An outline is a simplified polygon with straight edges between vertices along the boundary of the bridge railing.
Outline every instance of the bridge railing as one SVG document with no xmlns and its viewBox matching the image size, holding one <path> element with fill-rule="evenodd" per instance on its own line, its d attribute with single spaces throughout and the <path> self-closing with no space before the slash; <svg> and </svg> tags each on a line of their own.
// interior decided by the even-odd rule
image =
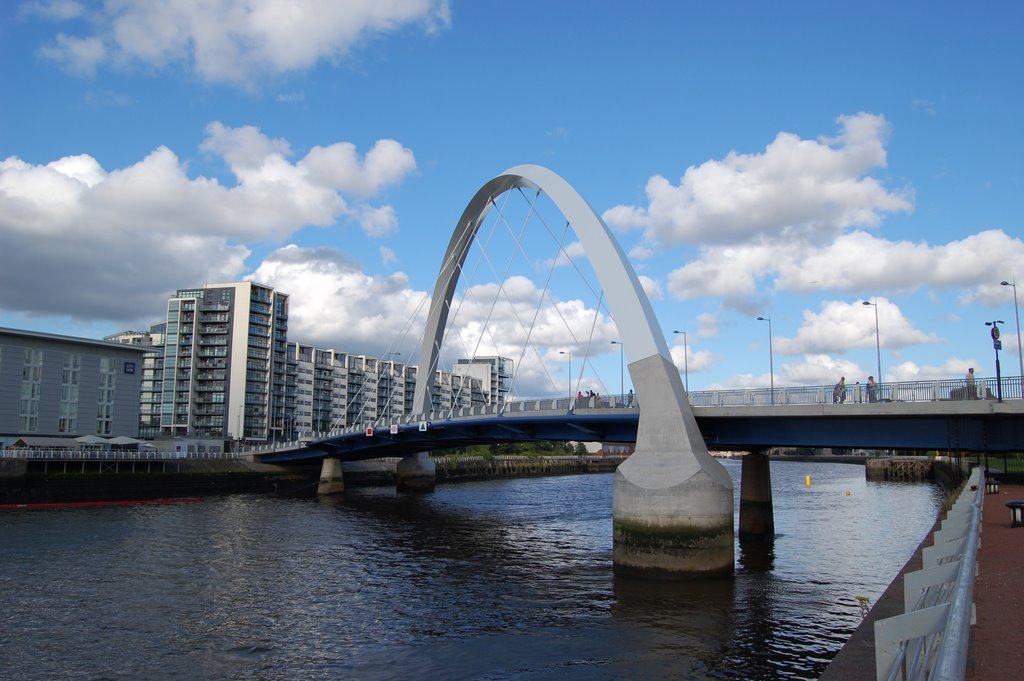
<svg viewBox="0 0 1024 681">
<path fill-rule="evenodd" d="M 973 588 L 980 535 L 982 506 L 985 487 L 982 470 L 979 466 L 973 470 L 964 489 L 933 536 L 933 546 L 924 548 L 922 556 L 923 569 L 904 575 L 904 614 L 876 621 L 874 625 L 876 666 L 876 680 L 883 681 L 905 680 L 960 681 L 965 675 L 972 610 Z"/>
<path fill-rule="evenodd" d="M 191 459 L 192 460 L 219 460 L 239 458 L 239 454 L 232 452 L 178 452 L 110 450 L 45 449 L 15 448 L 0 449 L 0 459 L 52 461 L 158 461 Z"/>
<path fill-rule="evenodd" d="M 893 402 L 910 402 L 975 399 L 993 399 L 1000 395 L 1004 399 L 1022 399 L 1021 377 L 1008 377 L 999 382 L 995 379 L 978 379 L 971 386 L 963 379 L 950 379 L 927 381 L 911 381 L 879 383 L 872 394 L 864 383 L 849 384 L 837 397 L 834 386 L 785 387 L 753 389 L 732 389 L 708 391 L 696 391 L 689 393 L 691 405 L 697 407 L 800 405 L 833 403 L 835 398 L 844 403 Z"/>
<path fill-rule="evenodd" d="M 561 397 L 511 399 L 503 405 L 485 405 L 432 411 L 426 414 L 410 414 L 389 418 L 379 418 L 337 428 L 327 432 L 304 433 L 302 440 L 317 439 L 363 431 L 367 428 L 386 429 L 393 425 L 406 426 L 421 423 L 461 418 L 538 413 L 583 413 L 591 409 L 638 409 L 642 398 L 639 394 L 586 396 L 581 399 Z M 963 379 L 952 379 L 879 383 L 872 394 L 862 383 L 848 384 L 837 400 L 842 404 L 880 402 L 923 402 L 948 400 L 993 399 L 1000 395 L 1005 400 L 1022 398 L 1022 377 L 1005 377 L 999 382 L 994 378 L 978 379 L 971 385 Z M 810 386 L 694 391 L 687 394 L 692 407 L 752 407 L 798 405 L 831 404 L 837 399 L 834 385 Z"/>
</svg>

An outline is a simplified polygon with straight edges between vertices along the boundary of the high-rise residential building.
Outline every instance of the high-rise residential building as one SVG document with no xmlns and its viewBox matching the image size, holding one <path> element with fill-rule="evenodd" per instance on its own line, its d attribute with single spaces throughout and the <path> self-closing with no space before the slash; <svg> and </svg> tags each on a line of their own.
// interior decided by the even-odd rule
<svg viewBox="0 0 1024 681">
<path fill-rule="evenodd" d="M 226 440 L 264 441 L 272 439 L 284 423 L 287 362 L 288 295 L 254 282 L 208 284 L 197 289 L 180 289 L 167 301 L 162 368 L 154 367 L 154 378 L 159 373 L 162 379 L 160 398 L 160 434 L 164 437 L 222 438 Z"/>
<path fill-rule="evenodd" d="M 454 374 L 471 376 L 479 381 L 485 403 L 489 405 L 503 405 L 506 401 L 511 387 L 512 365 L 512 360 L 498 356 L 482 356 L 469 359 L 458 359 L 453 369 Z"/>
<path fill-rule="evenodd" d="M 166 321 L 151 325 L 149 332 L 135 331 L 124 331 L 105 337 L 105 341 L 135 346 L 145 350 L 142 362 L 142 373 L 140 389 L 138 437 L 152 439 L 160 437 L 160 404 L 162 395 L 164 340 Z"/>
<path fill-rule="evenodd" d="M 0 444 L 9 444 L 20 436 L 63 437 L 137 435 L 139 420 L 139 390 L 144 349 L 115 343 L 36 332 L 0 328 Z"/>
<path fill-rule="evenodd" d="M 165 320 L 144 331 L 124 331 L 105 340 L 145 349 L 140 390 L 139 436 L 153 438 L 245 440 L 251 442 L 288 440 L 411 414 L 418 368 L 398 361 L 399 352 L 388 352 L 381 358 L 287 341 L 288 296 L 263 285 L 248 283 L 208 284 L 197 289 L 180 289 L 167 302 Z M 437 371 L 431 398 L 431 410 L 442 413 L 477 405 L 504 403 L 508 393 L 511 361 L 500 356 L 458 360 L 453 373 Z"/>
</svg>

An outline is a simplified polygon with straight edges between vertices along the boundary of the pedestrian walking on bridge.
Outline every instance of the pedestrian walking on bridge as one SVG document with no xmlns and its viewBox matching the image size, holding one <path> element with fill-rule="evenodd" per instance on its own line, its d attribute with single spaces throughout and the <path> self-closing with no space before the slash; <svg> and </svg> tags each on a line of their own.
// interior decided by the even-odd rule
<svg viewBox="0 0 1024 681">
<path fill-rule="evenodd" d="M 844 403 L 846 398 L 846 388 L 845 379 L 844 375 L 836 385 L 835 385 L 833 393 L 833 403 L 836 404 Z"/>
</svg>

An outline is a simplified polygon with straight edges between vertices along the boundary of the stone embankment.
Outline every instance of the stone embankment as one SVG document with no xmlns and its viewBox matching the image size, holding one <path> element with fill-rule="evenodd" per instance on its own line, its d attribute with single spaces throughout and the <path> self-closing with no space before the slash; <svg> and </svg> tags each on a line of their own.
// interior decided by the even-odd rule
<svg viewBox="0 0 1024 681">
<path fill-rule="evenodd" d="M 15 460 L 0 460 L 0 506 L 105 501 L 139 500 L 243 493 L 315 494 L 321 469 L 320 461 L 302 464 L 277 465 L 238 460 L 203 460 L 181 459 L 167 461 L 89 462 L 73 461 L 50 462 Z M 443 456 L 435 458 L 438 483 L 466 480 L 604 472 L 613 472 L 625 456 L 504 456 L 488 457 Z M 395 485 L 395 466 L 399 458 L 343 463 L 345 486 Z"/>
<path fill-rule="evenodd" d="M 235 460 L 185 460 L 150 462 L 115 462 L 98 465 L 94 462 L 68 462 L 8 461 L 0 473 L 0 506 L 106 501 L 141 500 L 250 492 L 284 492 L 309 489 L 319 473 L 319 466 L 286 467 Z"/>
<path fill-rule="evenodd" d="M 438 483 L 501 478 L 577 474 L 588 473 L 613 472 L 627 456 L 496 456 L 492 457 L 451 455 L 433 457 Z M 359 462 L 343 463 L 344 480 L 346 486 L 386 485 L 395 483 L 395 467 L 399 459 L 394 458 Z"/>
</svg>

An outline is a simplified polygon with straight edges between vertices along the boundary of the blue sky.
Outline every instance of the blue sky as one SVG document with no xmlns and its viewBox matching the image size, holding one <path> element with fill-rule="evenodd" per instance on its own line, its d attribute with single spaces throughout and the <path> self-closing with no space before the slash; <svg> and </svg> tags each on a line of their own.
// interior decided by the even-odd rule
<svg viewBox="0 0 1024 681">
<path fill-rule="evenodd" d="M 546 166 L 571 183 L 611 227 L 644 283 L 681 369 L 685 328 L 690 390 L 769 385 L 768 328 L 757 316 L 771 317 L 775 386 L 862 382 L 877 371 L 875 310 L 862 301 L 876 301 L 883 381 L 994 374 L 994 352 L 984 322 L 1003 319 L 1003 375 L 1019 374 L 1012 289 L 999 281 L 1024 281 L 1024 139 L 1019 118 L 1024 105 L 1024 6 L 1016 2 L 788 3 L 399 1 L 298 3 L 281 0 L 138 3 L 37 0 L 0 6 L 0 82 L 4 96 L 0 123 L 0 326 L 95 337 L 156 322 L 174 289 L 251 278 L 292 294 L 291 339 L 365 354 L 382 354 L 418 324 L 455 222 L 477 189 L 495 175 L 522 162 Z M 553 391 L 568 351 L 578 358 L 591 346 L 594 384 L 617 393 L 619 364 L 614 324 L 592 323 L 596 303 L 567 290 L 552 293 L 561 318 L 590 336 L 548 329 L 540 355 L 554 366 L 523 379 L 524 393 Z M 459 323 L 466 339 L 490 322 L 469 317 Z"/>
</svg>

